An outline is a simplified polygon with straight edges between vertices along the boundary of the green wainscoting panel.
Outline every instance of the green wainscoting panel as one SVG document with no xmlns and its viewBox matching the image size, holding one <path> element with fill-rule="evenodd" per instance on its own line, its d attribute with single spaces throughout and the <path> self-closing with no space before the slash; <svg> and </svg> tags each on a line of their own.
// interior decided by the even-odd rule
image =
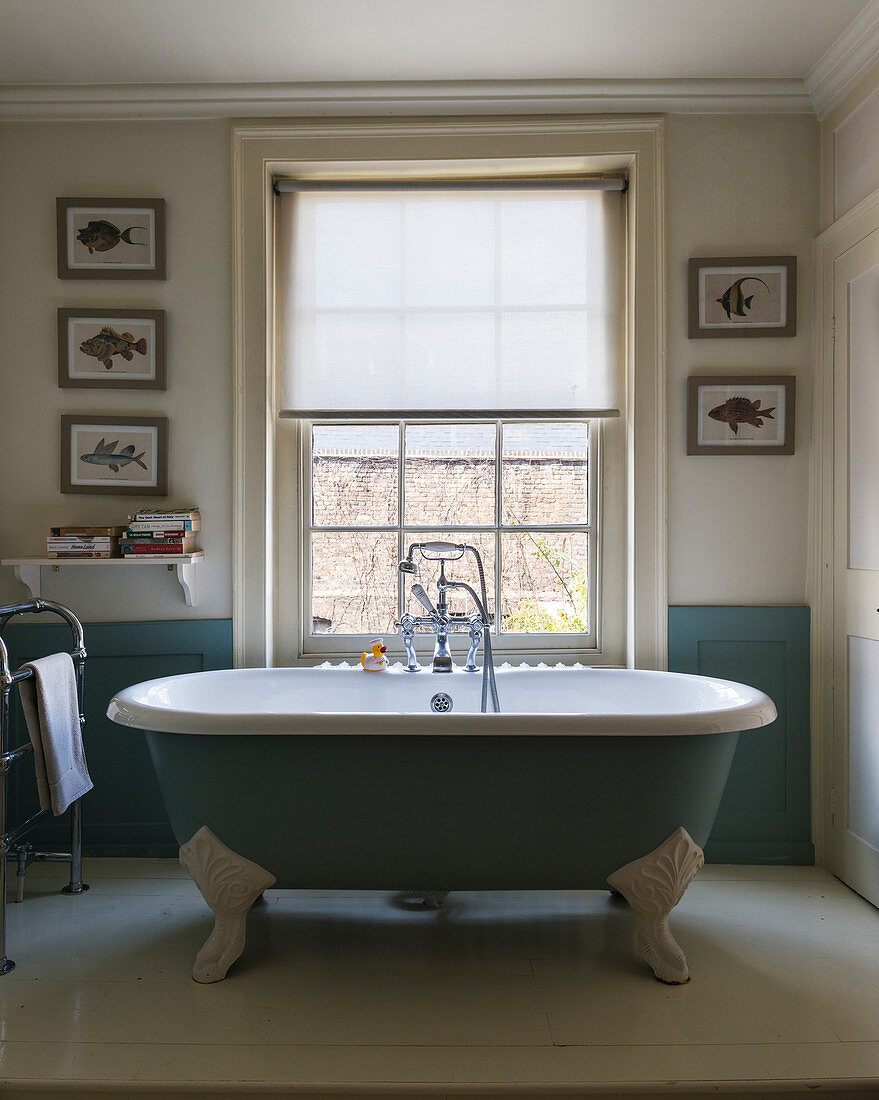
<svg viewBox="0 0 879 1100">
<path fill-rule="evenodd" d="M 84 686 L 84 742 L 88 765 L 95 787 L 83 800 L 83 844 L 86 855 L 174 856 L 178 853 L 142 732 L 121 727 L 106 718 L 107 703 L 119 689 L 141 681 L 172 674 L 232 667 L 232 632 L 230 620 L 191 620 L 183 621 L 84 624 L 86 658 Z M 53 623 L 11 622 L 4 633 L 13 669 L 25 661 L 71 647 L 71 635 L 67 625 Z M 10 788 L 10 822 L 22 821 L 38 807 L 32 766 L 27 759 L 12 770 Z M 67 848 L 69 829 L 66 816 L 42 820 L 27 838 L 36 847 Z M 20 744 L 28 738 L 15 693 L 12 724 L 12 744 Z"/>
<path fill-rule="evenodd" d="M 775 700 L 780 717 L 772 726 L 741 734 L 725 795 L 705 853 L 713 863 L 813 863 L 810 814 L 809 735 L 809 609 L 802 607 L 676 607 L 669 608 L 669 669 L 742 681 L 761 688 Z M 117 690 L 132 683 L 175 673 L 232 667 L 232 633 L 230 620 L 85 624 L 87 659 L 85 681 L 85 749 L 96 788 L 83 799 L 84 849 L 89 855 L 174 856 L 177 850 L 142 733 L 115 725 L 105 717 L 107 702 Z M 71 646 L 67 625 L 12 621 L 4 632 L 13 665 Z M 22 820 L 37 807 L 32 771 L 27 759 L 10 773 L 10 821 Z M 42 822 L 28 837 L 37 847 L 63 848 L 68 840 L 67 816 Z M 16 703 L 13 720 L 13 744 L 21 743 L 28 737 Z"/>
<path fill-rule="evenodd" d="M 706 849 L 707 860 L 717 863 L 813 864 L 814 852 L 811 835 L 810 776 L 810 610 L 805 607 L 743 607 L 677 606 L 669 608 L 669 670 L 724 678 L 750 684 L 767 693 L 776 702 L 779 718 L 770 726 L 742 733 L 718 815 Z"/>
</svg>

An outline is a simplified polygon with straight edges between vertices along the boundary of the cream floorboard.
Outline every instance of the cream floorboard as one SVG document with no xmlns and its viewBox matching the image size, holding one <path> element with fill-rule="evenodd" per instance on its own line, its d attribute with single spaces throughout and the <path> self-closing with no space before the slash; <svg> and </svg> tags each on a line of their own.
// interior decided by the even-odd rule
<svg viewBox="0 0 879 1100">
<path fill-rule="evenodd" d="M 633 949 L 634 919 L 627 906 L 601 892 L 454 894 L 439 913 L 416 908 L 407 896 L 368 892 L 270 891 L 249 918 L 247 951 L 225 982 L 201 987 L 189 978 L 192 958 L 213 924 L 201 896 L 174 860 L 91 860 L 84 869 L 92 890 L 78 898 L 60 895 L 64 868 L 39 864 L 29 872 L 24 905 L 9 905 L 8 945 L 18 967 L 0 980 L 0 1096 L 80 1096 L 287 1095 L 466 1095 L 614 1095 L 762 1096 L 879 1094 L 879 912 L 826 873 L 814 868 L 705 868 L 672 917 L 672 929 L 688 956 L 693 980 L 683 988 L 657 984 Z"/>
</svg>

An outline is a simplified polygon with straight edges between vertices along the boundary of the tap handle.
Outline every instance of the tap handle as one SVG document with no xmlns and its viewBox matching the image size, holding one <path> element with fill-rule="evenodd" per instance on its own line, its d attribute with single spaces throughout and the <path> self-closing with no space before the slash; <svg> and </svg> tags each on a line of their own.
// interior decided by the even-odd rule
<svg viewBox="0 0 879 1100">
<path fill-rule="evenodd" d="M 417 623 L 416 619 L 409 613 L 405 613 L 402 617 L 401 620 L 395 623 L 395 628 L 401 630 L 404 634 L 408 633 L 409 634 L 414 633 Z"/>
<path fill-rule="evenodd" d="M 416 583 L 411 586 L 410 591 L 430 615 L 437 615 L 437 611 L 423 587 L 420 583 Z"/>
</svg>

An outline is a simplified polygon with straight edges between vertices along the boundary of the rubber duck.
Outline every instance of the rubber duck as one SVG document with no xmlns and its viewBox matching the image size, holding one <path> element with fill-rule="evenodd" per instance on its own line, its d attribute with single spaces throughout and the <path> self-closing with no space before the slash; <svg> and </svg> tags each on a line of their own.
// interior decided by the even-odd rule
<svg viewBox="0 0 879 1100">
<path fill-rule="evenodd" d="M 377 638 L 371 641 L 371 653 L 363 652 L 361 656 L 361 665 L 365 671 L 384 671 L 388 666 L 389 662 L 386 656 L 387 648 L 383 643 L 383 639 Z"/>
</svg>

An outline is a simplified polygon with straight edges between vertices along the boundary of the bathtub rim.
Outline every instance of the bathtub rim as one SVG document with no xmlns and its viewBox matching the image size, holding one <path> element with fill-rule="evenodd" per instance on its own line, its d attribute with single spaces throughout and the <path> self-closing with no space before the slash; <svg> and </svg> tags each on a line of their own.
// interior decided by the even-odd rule
<svg viewBox="0 0 879 1100">
<path fill-rule="evenodd" d="M 354 736 L 394 735 L 405 736 L 690 736 L 754 730 L 771 724 L 777 717 L 776 705 L 763 691 L 738 682 L 692 674 L 649 670 L 596 670 L 630 672 L 730 686 L 751 695 L 741 705 L 713 710 L 695 710 L 660 713 L 597 714 L 586 712 L 536 712 L 505 711 L 500 714 L 478 714 L 467 712 L 437 714 L 427 711 L 262 711 L 254 715 L 183 710 L 149 704 L 132 698 L 134 692 L 190 677 L 298 671 L 297 669 L 229 669 L 179 674 L 133 684 L 114 695 L 107 708 L 107 717 L 117 724 L 130 729 L 207 736 L 309 735 Z M 358 668 L 324 670 L 303 667 L 303 672 L 335 671 L 359 674 Z"/>
</svg>

